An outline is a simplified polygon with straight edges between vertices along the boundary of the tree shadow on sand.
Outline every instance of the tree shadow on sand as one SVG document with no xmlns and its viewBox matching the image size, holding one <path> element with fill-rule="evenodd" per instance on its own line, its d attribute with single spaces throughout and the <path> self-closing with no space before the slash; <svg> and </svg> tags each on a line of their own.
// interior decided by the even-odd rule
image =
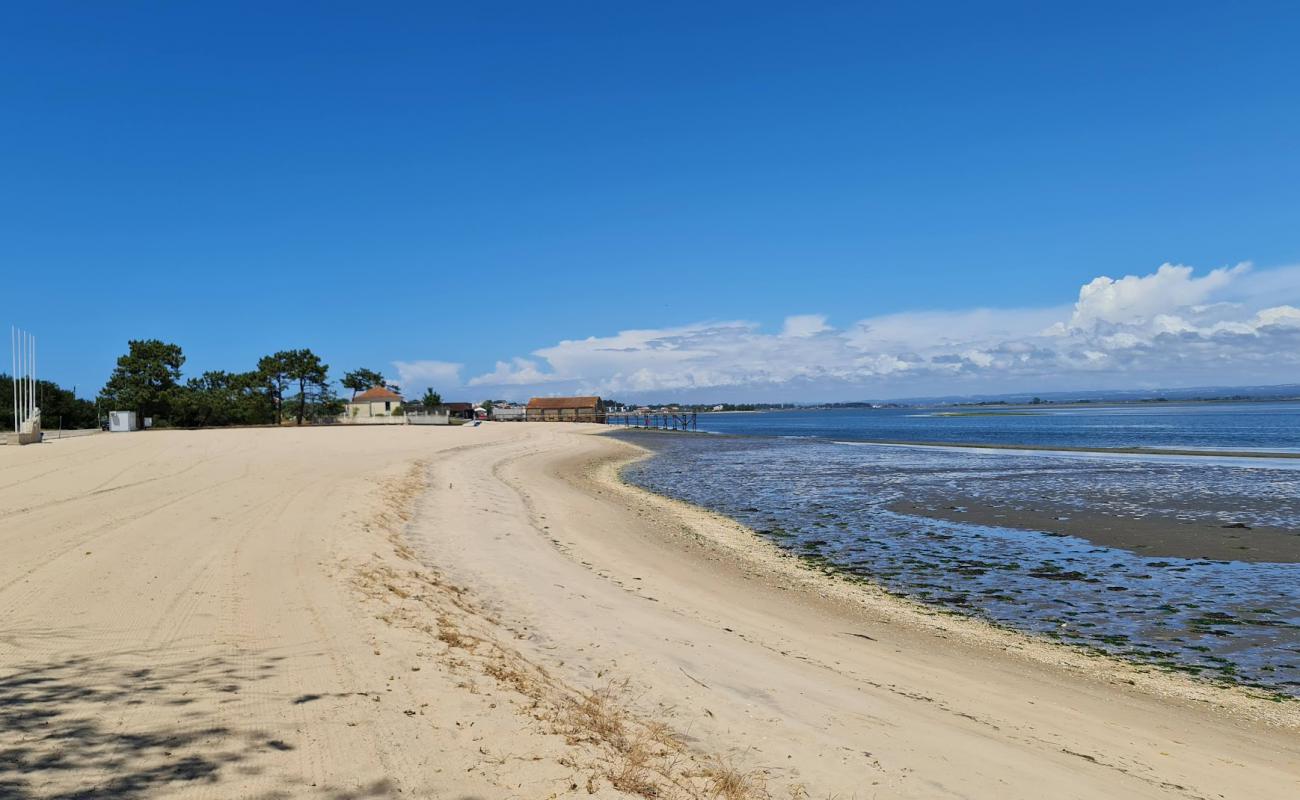
<svg viewBox="0 0 1300 800">
<path fill-rule="evenodd" d="M 221 716 L 212 710 L 237 700 L 241 691 L 272 674 L 281 658 L 240 653 L 232 657 L 206 657 L 148 667 L 149 653 L 127 652 L 8 665 L 0 673 L 0 800 L 35 798 L 58 800 L 113 798 L 117 800 L 165 796 L 187 785 L 217 783 L 228 771 L 251 776 L 263 770 L 263 762 L 295 747 L 291 742 L 271 740 L 218 723 Z"/>
</svg>

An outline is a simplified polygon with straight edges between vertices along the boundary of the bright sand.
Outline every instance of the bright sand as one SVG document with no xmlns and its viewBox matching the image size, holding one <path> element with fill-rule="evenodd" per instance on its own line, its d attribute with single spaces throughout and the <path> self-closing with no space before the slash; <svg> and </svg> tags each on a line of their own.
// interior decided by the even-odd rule
<svg viewBox="0 0 1300 800">
<path fill-rule="evenodd" d="M 1064 797 L 1279 798 L 1300 796 L 1300 703 L 1279 703 L 1117 663 L 946 615 L 814 572 L 723 518 L 621 485 L 614 467 L 636 451 L 582 426 L 505 423 L 469 428 L 377 427 L 104 434 L 0 452 L 0 797 L 416 798 L 679 797 Z"/>
</svg>

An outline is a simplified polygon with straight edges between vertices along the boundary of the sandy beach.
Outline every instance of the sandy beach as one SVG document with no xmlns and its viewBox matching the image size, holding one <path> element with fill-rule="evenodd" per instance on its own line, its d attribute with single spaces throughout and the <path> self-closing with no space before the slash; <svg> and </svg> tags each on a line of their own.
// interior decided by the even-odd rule
<svg viewBox="0 0 1300 800">
<path fill-rule="evenodd" d="M 642 454 L 635 446 L 599 435 L 597 426 L 490 423 L 477 427 L 376 426 L 152 432 L 88 436 L 0 452 L 0 798 L 551 798 L 555 797 L 810 798 L 1058 797 L 1287 798 L 1300 795 L 1300 705 L 1099 657 L 932 610 L 815 571 L 725 518 L 624 485 L 617 468 Z"/>
</svg>

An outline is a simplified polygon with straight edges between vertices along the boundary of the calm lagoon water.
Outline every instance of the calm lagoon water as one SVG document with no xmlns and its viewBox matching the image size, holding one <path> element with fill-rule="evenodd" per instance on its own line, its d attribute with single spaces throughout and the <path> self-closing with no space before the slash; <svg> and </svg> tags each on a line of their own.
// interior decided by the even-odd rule
<svg viewBox="0 0 1300 800">
<path fill-rule="evenodd" d="M 906 409 L 850 409 L 702 414 L 699 419 L 700 430 L 729 434 L 810 437 L 862 441 L 946 442 L 961 444 L 1011 444 L 1064 447 L 1131 447 L 1249 451 L 1300 452 L 1300 402 L 1267 403 L 1153 403 L 1110 406 L 1092 405 L 1058 408 L 1053 407 Z"/>
<path fill-rule="evenodd" d="M 1070 536 L 935 519 L 896 510 L 900 501 L 945 493 L 1012 505 L 1028 500 L 1060 509 L 1081 508 L 1123 517 L 1155 515 L 1213 525 L 1228 520 L 1295 530 L 1300 558 L 1300 460 L 1211 457 L 1095 456 L 1091 454 L 863 445 L 863 440 L 951 441 L 972 444 L 1300 450 L 1300 404 L 1074 408 L 1029 416 L 936 417 L 912 410 L 859 410 L 707 415 L 700 427 L 737 436 L 631 434 L 659 454 L 628 469 L 627 478 L 647 488 L 722 512 L 752 527 L 777 544 L 926 602 L 971 613 L 1005 625 L 1216 678 L 1237 680 L 1300 697 L 1300 565 L 1145 556 Z"/>
</svg>

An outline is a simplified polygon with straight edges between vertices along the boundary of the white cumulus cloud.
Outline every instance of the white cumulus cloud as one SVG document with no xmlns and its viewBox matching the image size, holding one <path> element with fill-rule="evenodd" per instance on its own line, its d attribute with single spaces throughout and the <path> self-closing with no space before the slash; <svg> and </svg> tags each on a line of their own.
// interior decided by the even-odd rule
<svg viewBox="0 0 1300 800">
<path fill-rule="evenodd" d="M 467 385 L 474 386 L 484 385 L 493 386 L 512 386 L 544 383 L 557 379 L 557 376 L 544 374 L 540 371 L 536 362 L 515 356 L 510 362 L 497 361 L 492 372 L 472 378 Z"/>
<path fill-rule="evenodd" d="M 799 338 L 811 336 L 831 330 L 827 323 L 827 318 L 823 315 L 817 314 L 792 315 L 785 319 L 782 335 L 788 338 Z"/>
<path fill-rule="evenodd" d="M 459 385 L 462 364 L 436 360 L 418 360 L 414 361 L 396 361 L 392 362 L 399 375 L 399 384 L 407 395 L 413 394 L 416 389 L 422 390 L 428 388 L 439 390 Z"/>
<path fill-rule="evenodd" d="M 1158 314 L 1201 303 L 1250 268 L 1246 263 L 1230 268 L 1216 269 L 1201 277 L 1194 277 L 1192 267 L 1165 263 L 1152 274 L 1141 276 L 1128 276 L 1118 279 L 1100 276 L 1081 288 L 1071 321 L 1072 327 L 1088 327 L 1099 322 L 1122 323 L 1144 320 Z"/>
<path fill-rule="evenodd" d="M 1245 264 L 1198 274 L 1189 266 L 1164 264 L 1150 274 L 1096 278 L 1080 288 L 1075 302 L 1041 308 L 914 311 L 865 318 L 841 329 L 832 328 L 821 313 L 786 316 L 779 330 L 770 333 L 757 323 L 743 320 L 698 323 L 657 329 L 636 329 L 560 342 L 496 364 L 492 371 L 472 378 L 468 384 L 514 398 L 534 394 L 595 393 L 622 399 L 855 399 L 962 393 L 1300 382 L 1300 307 L 1300 267 L 1254 270 Z"/>
</svg>

